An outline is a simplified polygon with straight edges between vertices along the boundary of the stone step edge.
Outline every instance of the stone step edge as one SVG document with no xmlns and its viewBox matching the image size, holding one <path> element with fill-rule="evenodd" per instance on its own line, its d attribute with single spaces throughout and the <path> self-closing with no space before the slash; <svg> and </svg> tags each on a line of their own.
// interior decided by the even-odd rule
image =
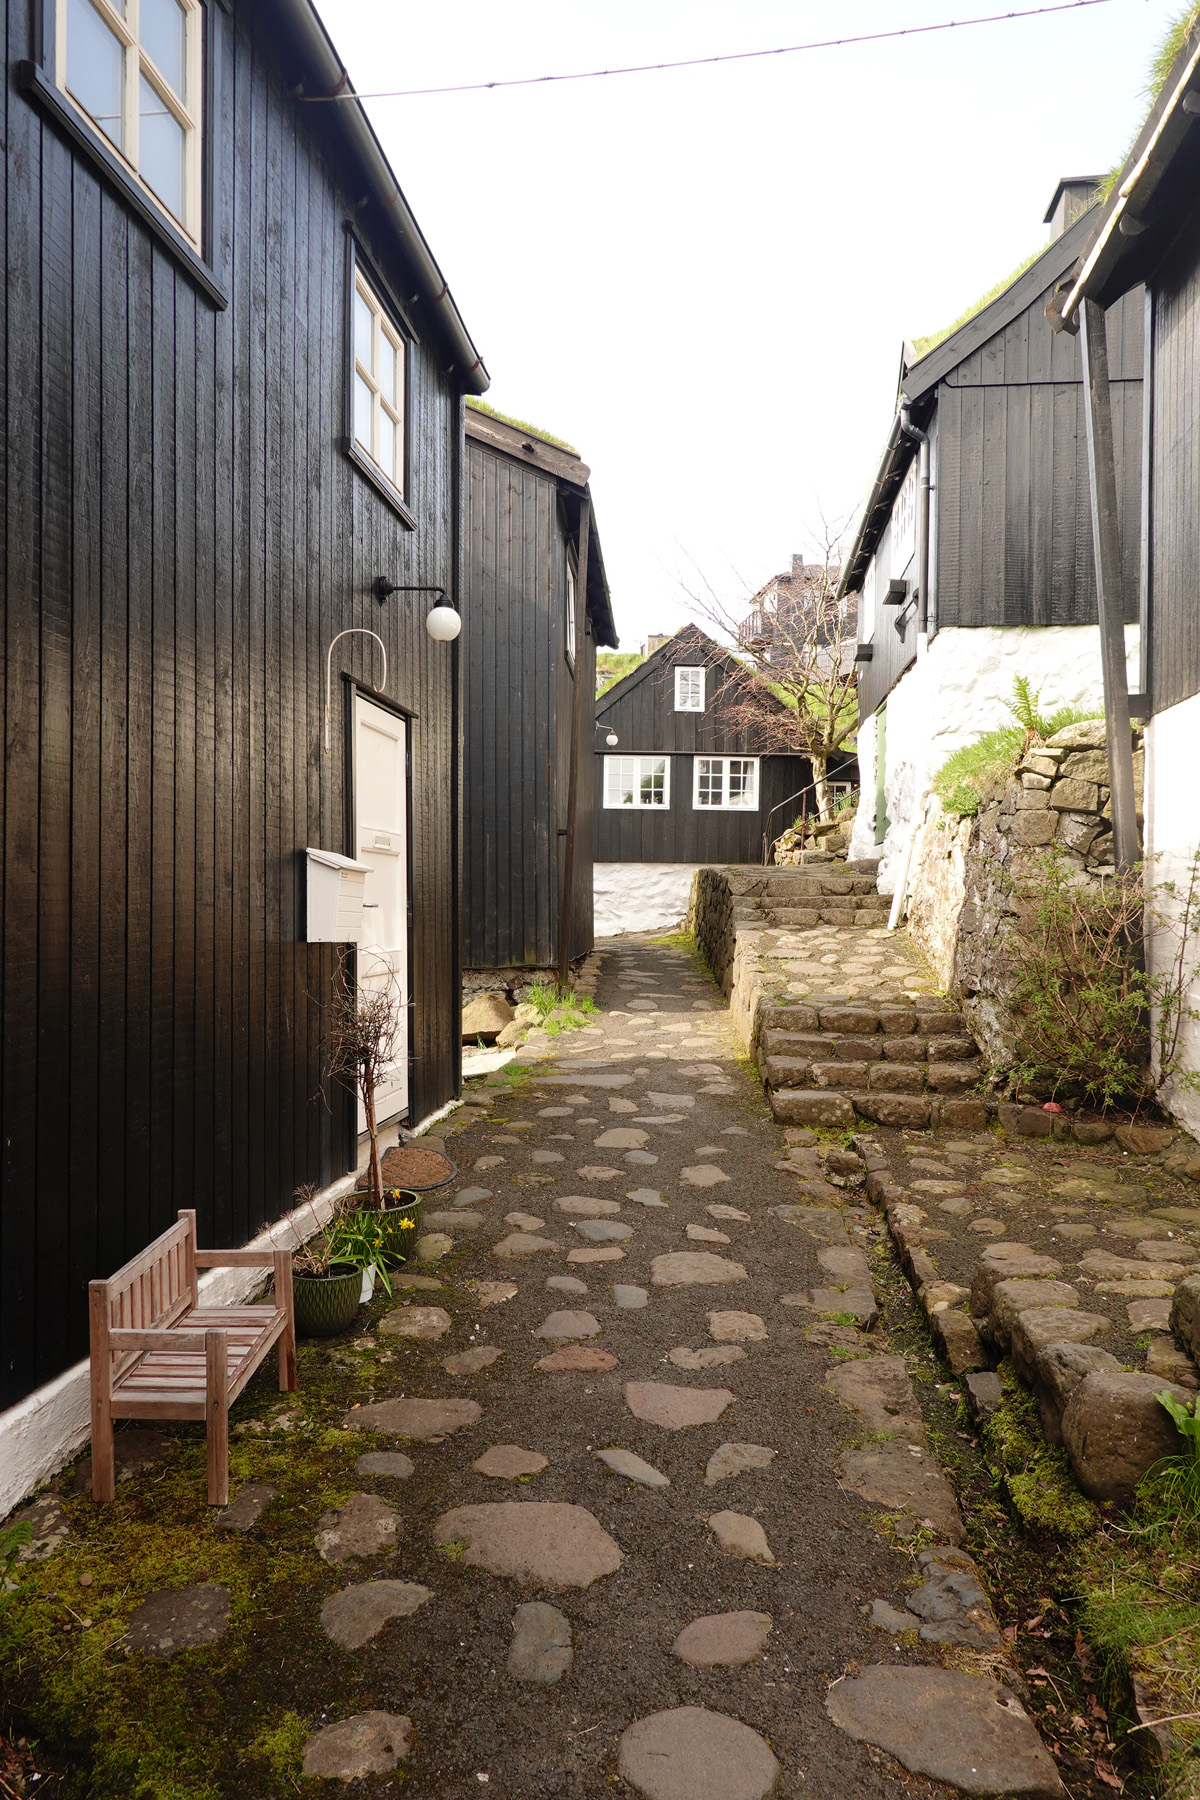
<svg viewBox="0 0 1200 1800">
<path fill-rule="evenodd" d="M 1073 1442 L 1062 1438 L 1061 1426 L 1066 1408 L 1061 1399 L 1028 1380 L 1013 1345 L 998 1341 L 989 1322 L 986 1336 L 964 1306 L 970 1303 L 969 1291 L 942 1278 L 933 1254 L 920 1240 L 926 1209 L 915 1204 L 903 1185 L 889 1181 L 890 1166 L 880 1147 L 865 1134 L 856 1134 L 851 1143 L 867 1168 L 866 1190 L 869 1201 L 882 1213 L 897 1257 L 953 1377 L 964 1378 L 972 1414 L 982 1421 L 1000 1404 L 1002 1389 L 994 1364 L 1008 1359 L 1020 1384 L 1037 1399 L 1045 1442 L 1053 1444 L 1046 1422 L 1051 1418 L 1081 1490 L 1087 1493 Z M 1200 1386 L 1200 1368 L 1196 1360 L 1197 1334 L 1186 1344 L 1175 1314 L 1187 1310 L 1172 1304 L 1172 1336 L 1190 1360 Z M 1157 1387 L 1172 1388 L 1170 1378 L 1141 1370 L 1127 1373 L 1150 1375 Z M 1147 1469 L 1160 1454 L 1161 1448 L 1148 1451 Z"/>
<path fill-rule="evenodd" d="M 986 1131 L 989 1121 L 989 1112 L 983 1100 L 926 1093 L 919 1095 L 896 1093 L 845 1093 L 832 1089 L 770 1089 L 767 1095 L 776 1123 L 831 1129 L 860 1130 L 861 1122 L 917 1130 L 944 1128 L 969 1133 Z"/>
<path fill-rule="evenodd" d="M 850 1140 L 867 1169 L 866 1189 L 871 1202 L 883 1213 L 890 1240 L 953 1377 L 963 1379 L 971 1414 L 982 1424 L 1001 1403 L 1003 1396 L 1001 1380 L 988 1359 L 975 1321 L 956 1304 L 954 1296 L 963 1291 L 954 1284 L 938 1281 L 935 1259 L 922 1245 L 910 1239 L 903 1211 L 906 1189 L 885 1179 L 891 1169 L 878 1144 L 862 1133 Z M 1139 1725 L 1149 1724 L 1162 1710 L 1148 1692 L 1132 1690 L 1132 1711 Z M 1172 1326 L 1176 1340 L 1197 1366 L 1200 1332 L 1191 1348 L 1181 1342 L 1172 1305 Z M 1019 1382 L 1039 1399 L 1043 1439 L 1050 1441 L 1045 1431 L 1046 1407 L 1036 1388 L 1030 1388 L 1012 1363 Z M 1063 1446 L 1078 1480 L 1068 1443 Z M 1157 1378 L 1163 1387 L 1168 1385 L 1165 1377 Z"/>
</svg>

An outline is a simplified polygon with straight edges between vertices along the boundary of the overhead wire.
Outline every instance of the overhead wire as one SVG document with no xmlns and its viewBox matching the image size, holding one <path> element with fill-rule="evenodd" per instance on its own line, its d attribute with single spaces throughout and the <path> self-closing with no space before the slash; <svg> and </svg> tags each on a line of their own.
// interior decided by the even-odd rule
<svg viewBox="0 0 1200 1800">
<path fill-rule="evenodd" d="M 1110 3 L 1114 0 L 1057 0 L 1051 4 L 992 14 L 761 49 L 606 68 L 407 89 L 358 92 L 342 84 L 331 94 L 303 94 L 302 99 L 308 103 L 414 98 L 476 92 L 694 68 L 775 57 L 926 35 L 1073 11 Z"/>
</svg>

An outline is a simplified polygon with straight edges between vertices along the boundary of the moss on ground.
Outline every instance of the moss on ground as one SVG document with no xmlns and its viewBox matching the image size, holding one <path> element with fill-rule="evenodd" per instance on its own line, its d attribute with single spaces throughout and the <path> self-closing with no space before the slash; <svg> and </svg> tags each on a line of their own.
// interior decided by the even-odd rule
<svg viewBox="0 0 1200 1800">
<path fill-rule="evenodd" d="M 1001 1404 L 983 1424 L 981 1435 L 1015 1507 L 1026 1526 L 1054 1533 L 1060 1540 L 1086 1536 L 1098 1530 L 1102 1516 L 1076 1485 L 1065 1451 L 1046 1444 L 1035 1400 L 1021 1384 L 1010 1361 L 1004 1361 L 998 1371 L 1003 1392 Z"/>
<path fill-rule="evenodd" d="M 1081 1631 L 1099 1660 L 1110 1693 L 1127 1696 L 1136 1678 L 1150 1718 L 1171 1720 L 1172 1749 L 1153 1790 L 1158 1800 L 1193 1800 L 1200 1791 L 1200 1511 L 1197 1507 L 1197 1477 L 1194 1467 L 1181 1459 L 1154 1469 L 1142 1483 L 1126 1518 L 1109 1522 L 1083 1549 L 1076 1564 Z"/>
<path fill-rule="evenodd" d="M 217 1532 L 205 1496 L 205 1453 L 202 1429 L 176 1428 L 167 1458 L 144 1476 L 120 1485 L 114 1503 L 98 1509 L 87 1493 L 63 1496 L 73 1551 L 43 1564 L 23 1565 L 20 1590 L 0 1615 L 0 1665 L 6 1670 L 6 1697 L 57 1772 L 55 1792 L 63 1796 L 129 1796 L 131 1800 L 217 1800 L 232 1792 L 269 1796 L 295 1791 L 275 1779 L 278 1761 L 263 1763 L 256 1726 L 264 1667 L 279 1668 L 298 1640 L 312 1646 L 311 1618 L 339 1577 L 312 1555 L 312 1539 L 322 1512 L 343 1504 L 354 1486 L 352 1468 L 363 1442 L 330 1426 L 319 1351 L 302 1348 L 304 1398 L 282 1410 L 265 1380 L 241 1414 L 264 1428 L 231 1440 L 231 1486 L 264 1481 L 280 1490 L 261 1530 L 245 1537 Z M 123 1643 L 132 1601 L 152 1591 L 221 1582 L 230 1592 L 230 1627 L 219 1643 L 162 1660 L 126 1650 Z M 310 1685 L 309 1724 L 297 1712 L 293 1736 L 309 1733 L 329 1692 L 327 1656 L 318 1645 L 305 1664 L 301 1685 Z M 245 1758 L 259 1766 L 248 1783 Z"/>
</svg>

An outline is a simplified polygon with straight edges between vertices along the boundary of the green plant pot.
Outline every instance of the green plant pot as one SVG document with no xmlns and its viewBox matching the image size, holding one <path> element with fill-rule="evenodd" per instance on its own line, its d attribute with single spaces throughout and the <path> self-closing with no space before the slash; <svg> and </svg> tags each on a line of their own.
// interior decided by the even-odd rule
<svg viewBox="0 0 1200 1800">
<path fill-rule="evenodd" d="M 420 1231 L 421 1196 L 409 1190 L 401 1190 L 409 1197 L 401 1203 L 385 1204 L 381 1217 L 387 1230 L 385 1257 L 389 1262 L 403 1263 L 411 1256 Z M 412 1229 L 406 1229 L 402 1221 L 411 1221 Z"/>
<path fill-rule="evenodd" d="M 337 1335 L 349 1329 L 357 1320 L 363 1272 L 355 1265 L 337 1264 L 323 1277 L 294 1273 L 293 1286 L 297 1331 L 305 1337 L 323 1337 Z"/>
</svg>

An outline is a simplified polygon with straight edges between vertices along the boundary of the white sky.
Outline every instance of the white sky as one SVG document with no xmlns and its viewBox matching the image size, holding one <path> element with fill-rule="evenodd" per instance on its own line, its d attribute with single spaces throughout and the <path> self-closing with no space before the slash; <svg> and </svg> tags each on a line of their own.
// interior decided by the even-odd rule
<svg viewBox="0 0 1200 1800">
<path fill-rule="evenodd" d="M 890 422 L 902 340 L 943 327 L 1047 238 L 1042 218 L 1060 175 L 1101 172 L 1119 160 L 1143 118 L 1145 70 L 1181 0 L 1110 0 L 1077 12 L 755 62 L 497 92 L 369 103 L 373 122 L 493 378 L 489 402 L 572 442 L 591 467 L 596 514 L 623 648 L 685 621 L 683 584 L 706 580 L 727 598 L 748 594 L 810 543 L 820 519 L 849 516 L 868 486 Z M 459 0 L 433 8 L 376 0 L 317 0 L 331 34 L 360 91 L 488 79 L 755 48 L 1002 10 L 983 0 L 634 0 L 582 5 L 555 0 Z"/>
</svg>

